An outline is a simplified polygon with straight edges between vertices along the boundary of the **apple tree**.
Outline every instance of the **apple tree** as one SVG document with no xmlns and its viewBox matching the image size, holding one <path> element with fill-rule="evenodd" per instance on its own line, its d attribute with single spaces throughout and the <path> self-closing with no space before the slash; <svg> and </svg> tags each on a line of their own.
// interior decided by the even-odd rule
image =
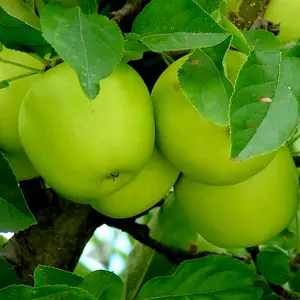
<svg viewBox="0 0 300 300">
<path fill-rule="evenodd" d="M 300 53 L 299 0 L 57 0 L 0 0 L 0 232 L 13 234 L 9 239 L 0 234 L 0 300 L 35 299 L 137 300 L 150 299 L 250 300 L 300 299 L 300 245 L 299 204 L 300 132 L 298 128 L 300 117 Z M 126 266 L 122 274 L 100 267 L 85 270 L 82 261 L 85 247 L 92 244 L 98 257 L 110 259 L 114 248 L 125 256 Z M 133 245 L 128 255 L 104 241 L 95 243 L 95 232 L 105 227 L 127 235 Z"/>
</svg>

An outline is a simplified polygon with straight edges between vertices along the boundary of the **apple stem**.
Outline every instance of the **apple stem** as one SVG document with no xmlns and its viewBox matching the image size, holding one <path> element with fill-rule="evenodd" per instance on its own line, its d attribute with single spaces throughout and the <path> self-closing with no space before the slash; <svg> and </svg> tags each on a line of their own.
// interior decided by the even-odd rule
<svg viewBox="0 0 300 300">
<path fill-rule="evenodd" d="M 34 71 L 36 73 L 41 73 L 45 72 L 43 70 L 34 68 L 21 64 L 11 61 L 0 58 L 0 62 L 3 63 L 9 64 L 19 67 L 29 70 Z M 6 81 L 8 81 L 7 79 Z"/>
<path fill-rule="evenodd" d="M 46 66 L 49 66 L 49 62 L 48 60 L 43 58 L 37 54 L 35 53 L 26 53 L 28 54 L 34 58 L 39 61 Z"/>
<path fill-rule="evenodd" d="M 8 79 L 2 81 L 8 82 L 11 82 L 19 79 L 33 75 L 40 73 L 41 72 L 37 72 L 35 71 L 33 72 L 29 72 L 22 74 L 21 75 L 12 77 Z"/>
<path fill-rule="evenodd" d="M 162 58 L 164 61 L 168 66 L 174 62 L 174 59 L 169 55 L 163 52 L 162 52 L 159 54 L 163 57 Z"/>
<path fill-rule="evenodd" d="M 163 59 L 167 66 L 170 66 L 171 64 L 162 53 L 161 55 L 162 59 Z"/>
</svg>

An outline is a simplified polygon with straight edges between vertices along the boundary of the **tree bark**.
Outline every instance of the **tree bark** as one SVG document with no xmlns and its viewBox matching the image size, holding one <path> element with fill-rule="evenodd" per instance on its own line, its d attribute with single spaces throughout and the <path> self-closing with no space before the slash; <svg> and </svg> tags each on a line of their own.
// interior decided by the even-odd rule
<svg viewBox="0 0 300 300">
<path fill-rule="evenodd" d="M 33 285 L 33 275 L 35 268 L 39 265 L 46 265 L 70 271 L 74 270 L 77 264 L 81 254 L 86 244 L 93 234 L 94 230 L 101 225 L 101 215 L 95 214 L 91 207 L 87 205 L 80 205 L 63 199 L 50 190 L 45 189 L 41 180 L 33 180 L 22 183 L 21 187 L 25 196 L 28 205 L 37 220 L 38 224 L 16 234 L 7 242 L 1 250 L 0 256 L 10 263 L 20 277 L 24 284 Z"/>
</svg>

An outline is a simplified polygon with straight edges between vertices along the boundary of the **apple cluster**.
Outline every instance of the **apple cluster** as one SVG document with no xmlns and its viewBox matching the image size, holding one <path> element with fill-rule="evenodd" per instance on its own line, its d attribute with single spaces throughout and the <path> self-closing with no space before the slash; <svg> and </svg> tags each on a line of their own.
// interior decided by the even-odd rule
<svg viewBox="0 0 300 300">
<path fill-rule="evenodd" d="M 190 56 L 184 56 L 168 67 L 158 79 L 151 93 L 155 113 L 156 135 L 156 144 L 165 156 L 182 173 L 174 185 L 175 197 L 187 218 L 202 237 L 212 244 L 224 248 L 243 248 L 262 244 L 275 236 L 287 226 L 295 216 L 298 206 L 298 177 L 292 157 L 287 146 L 282 146 L 279 150 L 240 162 L 232 159 L 230 153 L 231 147 L 229 127 L 219 126 L 203 118 L 181 91 L 178 79 L 178 70 Z M 234 83 L 240 68 L 246 57 L 236 51 L 229 50 L 225 59 L 225 70 L 229 79 Z"/>
<path fill-rule="evenodd" d="M 298 177 L 291 155 L 286 146 L 276 151 L 241 162 L 234 161 L 230 155 L 230 131 L 228 126 L 219 126 L 203 118 L 182 92 L 177 72 L 185 61 L 189 60 L 188 54 L 174 62 L 161 74 L 150 94 L 140 75 L 128 64 L 120 63 L 110 76 L 100 81 L 100 92 L 94 100 L 88 100 L 81 87 L 76 73 L 65 61 L 40 74 L 28 76 L 12 82 L 9 87 L 1 90 L 0 148 L 7 158 L 19 181 L 41 176 L 57 192 L 69 200 L 79 203 L 88 204 L 103 214 L 113 218 L 128 218 L 139 214 L 150 208 L 163 198 L 174 188 L 175 199 L 185 216 L 201 236 L 214 245 L 224 248 L 240 248 L 262 244 L 285 228 L 294 217 L 298 206 Z M 245 60 L 245 56 L 239 52 L 230 50 L 225 57 L 225 68 L 228 78 L 234 83 L 240 67 Z M 5 49 L 0 54 L 2 59 L 18 62 L 42 70 L 42 64 L 26 53 Z M 26 69 L 3 63 L 0 72 L 0 80 L 19 75 Z"/>
</svg>

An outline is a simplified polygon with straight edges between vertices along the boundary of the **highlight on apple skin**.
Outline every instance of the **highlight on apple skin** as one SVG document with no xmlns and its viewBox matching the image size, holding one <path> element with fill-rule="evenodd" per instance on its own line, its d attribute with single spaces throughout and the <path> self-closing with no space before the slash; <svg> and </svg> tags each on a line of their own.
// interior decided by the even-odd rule
<svg viewBox="0 0 300 300">
<path fill-rule="evenodd" d="M 197 230 L 201 236 L 211 243 L 222 248 L 242 248 L 260 245 L 275 236 L 287 227 L 295 216 L 298 208 L 299 188 L 298 178 L 296 168 L 293 159 L 288 149 L 285 145 L 280 150 L 270 164 L 263 170 L 247 180 L 238 184 L 226 186 L 213 186 L 200 183 L 188 176 L 182 175 L 175 185 L 174 190 L 181 207 L 186 216 Z"/>
</svg>

